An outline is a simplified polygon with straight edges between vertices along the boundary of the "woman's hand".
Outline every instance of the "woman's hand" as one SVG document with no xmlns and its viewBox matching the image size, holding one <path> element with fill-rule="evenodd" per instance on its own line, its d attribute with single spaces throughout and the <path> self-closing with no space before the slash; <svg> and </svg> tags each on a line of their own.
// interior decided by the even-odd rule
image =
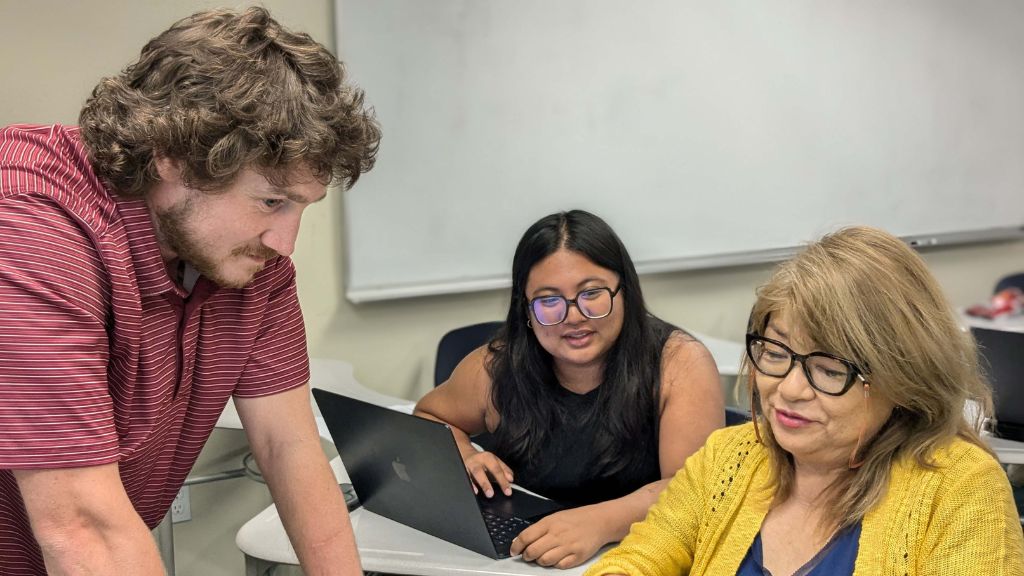
<svg viewBox="0 0 1024 576">
<path fill-rule="evenodd" d="M 511 496 L 512 492 L 511 485 L 513 481 L 513 473 L 507 465 L 491 452 L 480 452 L 475 451 L 464 458 L 464 463 L 475 493 L 479 490 L 483 491 L 484 495 L 489 498 L 494 495 L 492 480 L 497 483 L 499 489 L 507 496 Z"/>
<path fill-rule="evenodd" d="M 535 562 L 539 565 L 564 569 L 575 567 L 589 560 L 604 545 L 614 540 L 607 531 L 607 525 L 600 513 L 599 505 L 590 505 L 561 511 L 547 516 L 525 529 L 512 541 L 510 552 L 513 556 L 521 554 L 523 560 Z"/>
</svg>

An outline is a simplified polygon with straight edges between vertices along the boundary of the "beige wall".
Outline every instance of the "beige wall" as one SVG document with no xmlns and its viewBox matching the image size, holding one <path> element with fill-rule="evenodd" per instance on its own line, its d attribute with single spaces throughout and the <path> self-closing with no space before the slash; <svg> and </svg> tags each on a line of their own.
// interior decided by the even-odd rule
<svg viewBox="0 0 1024 576">
<path fill-rule="evenodd" d="M 384 393 L 414 399 L 432 386 L 433 355 L 438 338 L 450 328 L 478 321 L 503 318 L 507 292 L 500 291 L 355 305 L 343 298 L 342 196 L 336 190 L 327 201 L 310 210 L 303 224 L 295 257 L 312 356 L 342 358 L 354 364 L 358 380 Z M 175 20 L 200 8 L 221 3 L 196 0 L 142 2 L 135 0 L 96 0 L 83 2 L 0 0 L 0 125 L 18 122 L 75 123 L 80 105 L 99 77 L 114 73 L 135 56 L 143 43 Z M 770 267 L 761 266 L 648 276 L 642 279 L 651 311 L 686 328 L 717 337 L 740 340 L 755 286 L 766 278 Z M 234 480 L 192 489 L 194 521 L 177 526 L 179 574 L 241 574 L 241 556 L 233 545 L 234 531 L 269 501 L 264 488 L 247 480 Z M 946 248 L 925 256 L 955 305 L 964 305 L 986 297 L 999 275 L 1024 269 L 1024 242 Z M 283 22 L 306 31 L 329 45 L 333 44 L 331 0 L 269 0 L 263 3 Z M 236 464 L 245 440 L 238 432 L 216 432 L 199 465 L 204 473 Z M 720 227 L 727 231 L 736 225 L 724 214 Z"/>
</svg>

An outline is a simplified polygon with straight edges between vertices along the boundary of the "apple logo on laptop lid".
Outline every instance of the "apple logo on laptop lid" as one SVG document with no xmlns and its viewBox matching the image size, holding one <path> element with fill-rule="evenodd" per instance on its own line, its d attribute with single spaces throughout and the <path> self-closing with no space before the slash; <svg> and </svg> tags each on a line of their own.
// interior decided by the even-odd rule
<svg viewBox="0 0 1024 576">
<path fill-rule="evenodd" d="M 405 464 L 401 463 L 400 457 L 396 457 L 392 463 L 392 467 L 398 477 L 402 480 L 406 482 L 411 482 L 411 478 L 408 473 Z"/>
</svg>

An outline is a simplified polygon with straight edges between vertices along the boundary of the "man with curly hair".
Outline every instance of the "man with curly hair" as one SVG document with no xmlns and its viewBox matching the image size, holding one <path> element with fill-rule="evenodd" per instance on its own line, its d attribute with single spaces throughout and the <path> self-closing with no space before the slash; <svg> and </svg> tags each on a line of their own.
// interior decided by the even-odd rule
<svg viewBox="0 0 1024 576">
<path fill-rule="evenodd" d="M 162 520 L 229 398 L 234 397 L 251 446 L 306 574 L 362 574 L 342 495 L 321 450 L 308 396 L 308 359 L 291 255 L 304 208 L 324 198 L 331 181 L 349 187 L 372 166 L 381 132 L 360 91 L 347 84 L 339 60 L 309 36 L 283 28 L 262 8 L 241 11 L 211 10 L 181 20 L 145 45 L 138 60 L 117 76 L 101 80 L 82 110 L 78 127 L 18 125 L 0 129 L 0 574 L 159 574 L 164 569 L 149 531 Z"/>
</svg>

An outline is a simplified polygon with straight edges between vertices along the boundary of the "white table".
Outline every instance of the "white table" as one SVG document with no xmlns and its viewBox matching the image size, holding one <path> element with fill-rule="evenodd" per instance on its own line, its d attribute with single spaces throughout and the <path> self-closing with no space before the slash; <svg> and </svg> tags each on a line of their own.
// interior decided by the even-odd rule
<svg viewBox="0 0 1024 576">
<path fill-rule="evenodd" d="M 478 576 L 507 576 L 518 575 L 577 576 L 583 573 L 586 566 L 568 570 L 544 568 L 517 558 L 494 560 L 360 508 L 350 513 L 363 569 L 367 571 L 428 576 L 448 576 L 452 574 L 470 574 Z M 275 506 L 271 505 L 242 526 L 236 536 L 236 544 L 246 557 L 246 575 L 253 576 L 266 573 L 270 566 L 278 564 L 298 565 L 298 561 L 285 532 Z M 311 386 L 326 389 L 379 405 L 409 411 L 410 401 L 379 394 L 361 385 L 352 376 L 351 366 L 343 361 L 311 361 Z M 339 482 L 350 481 L 340 460 L 337 456 L 330 463 Z M 318 411 L 317 422 L 321 436 L 330 441 L 330 436 Z"/>
<path fill-rule="evenodd" d="M 986 437 L 985 439 L 996 454 L 999 461 L 1004 464 L 1024 464 L 1024 442 L 1015 441 L 1003 438 L 998 438 Z"/>
<path fill-rule="evenodd" d="M 1024 332 L 1024 315 L 1006 316 L 997 318 L 992 320 L 973 316 L 966 314 L 965 309 L 961 308 L 959 311 L 961 322 L 964 327 L 975 327 L 1018 332 Z"/>
<path fill-rule="evenodd" d="M 361 507 L 350 513 L 363 569 L 367 571 L 428 576 L 448 576 L 455 574 L 482 576 L 511 576 L 515 575 L 576 576 L 581 575 L 589 564 L 573 569 L 561 570 L 541 567 L 517 558 L 494 560 L 383 517 Z M 271 505 L 244 525 L 237 534 L 236 543 L 246 556 L 246 575 L 251 576 L 264 573 L 269 566 L 275 564 L 298 564 L 296 556 L 286 536 L 275 506 Z M 339 459 L 335 458 L 330 462 L 340 482 L 347 482 L 348 478 Z"/>
</svg>

